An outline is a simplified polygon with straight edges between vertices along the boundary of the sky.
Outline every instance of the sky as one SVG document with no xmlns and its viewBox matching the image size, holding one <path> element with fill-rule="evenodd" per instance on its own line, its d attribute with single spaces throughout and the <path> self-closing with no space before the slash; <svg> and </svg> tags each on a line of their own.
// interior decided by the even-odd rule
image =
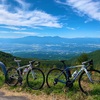
<svg viewBox="0 0 100 100">
<path fill-rule="evenodd" d="M 0 38 L 16 38 L 28 36 L 58 36 L 66 38 L 88 37 L 94 38 L 99 37 L 100 39 L 100 0 L 0 0 Z"/>
</svg>

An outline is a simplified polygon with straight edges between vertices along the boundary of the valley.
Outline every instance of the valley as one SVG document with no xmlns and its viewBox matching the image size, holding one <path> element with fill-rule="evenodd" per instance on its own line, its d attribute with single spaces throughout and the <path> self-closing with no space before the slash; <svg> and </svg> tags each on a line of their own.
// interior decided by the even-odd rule
<svg viewBox="0 0 100 100">
<path fill-rule="evenodd" d="M 69 38 L 53 37 L 42 37 L 31 36 L 27 37 L 11 39 L 0 39 L 0 51 L 4 51 L 5 52 L 10 53 L 15 56 L 27 58 L 31 58 L 48 59 L 69 59 L 74 56 L 79 55 L 82 53 L 88 53 L 92 52 L 96 50 L 100 50 L 100 38 Z"/>
</svg>

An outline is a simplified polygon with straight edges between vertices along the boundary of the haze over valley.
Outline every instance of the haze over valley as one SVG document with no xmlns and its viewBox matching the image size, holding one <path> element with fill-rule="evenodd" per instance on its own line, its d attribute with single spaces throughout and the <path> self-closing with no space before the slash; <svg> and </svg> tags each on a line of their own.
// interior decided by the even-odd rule
<svg viewBox="0 0 100 100">
<path fill-rule="evenodd" d="M 0 50 L 6 52 L 10 53 L 16 56 L 28 58 L 33 58 L 50 59 L 54 58 L 57 59 L 68 59 L 74 56 L 78 55 L 82 53 L 88 53 L 93 51 L 98 50 L 100 49 L 100 38 L 63 38 L 55 36 L 56 37 L 47 36 L 49 37 L 43 37 L 31 36 L 27 36 L 29 37 L 17 38 L 12 38 L 14 39 L 9 38 L 3 39 L 5 38 L 0 38 Z"/>
</svg>

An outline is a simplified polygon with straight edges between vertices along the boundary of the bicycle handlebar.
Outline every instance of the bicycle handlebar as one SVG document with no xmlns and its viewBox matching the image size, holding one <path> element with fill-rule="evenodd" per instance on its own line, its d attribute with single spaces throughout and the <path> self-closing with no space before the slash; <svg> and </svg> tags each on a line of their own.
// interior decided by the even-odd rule
<svg viewBox="0 0 100 100">
<path fill-rule="evenodd" d="M 65 61 L 67 60 L 60 60 L 60 62 L 62 62 L 64 66 L 65 68 L 66 66 Z"/>
<path fill-rule="evenodd" d="M 29 62 L 32 66 L 34 63 L 34 66 L 39 66 L 40 64 L 40 62 L 33 60 L 34 61 L 29 61 Z"/>
<path fill-rule="evenodd" d="M 40 64 L 40 62 L 33 60 L 34 61 L 29 61 L 29 64 L 33 65 L 34 63 L 34 66 L 39 66 Z M 14 61 L 17 62 L 18 66 L 20 66 L 20 64 L 21 60 L 16 60 L 18 59 L 14 58 Z"/>
<path fill-rule="evenodd" d="M 93 65 L 93 60 L 91 58 L 91 60 L 83 62 L 82 61 L 82 65 L 89 64 L 89 65 Z"/>
</svg>

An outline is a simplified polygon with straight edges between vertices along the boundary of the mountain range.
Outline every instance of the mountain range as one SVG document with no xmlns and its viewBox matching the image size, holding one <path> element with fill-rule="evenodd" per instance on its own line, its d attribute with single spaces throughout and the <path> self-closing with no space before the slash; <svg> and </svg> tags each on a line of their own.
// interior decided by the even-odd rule
<svg viewBox="0 0 100 100">
<path fill-rule="evenodd" d="M 28 37 L 18 38 L 0 38 L 0 42 L 3 43 L 13 43 L 28 44 L 65 44 L 63 43 L 67 44 L 65 43 L 71 43 L 84 44 L 87 43 L 85 44 L 89 43 L 92 44 L 90 43 L 95 44 L 100 44 L 100 38 L 63 38 L 56 36 L 53 37 L 49 36 L 40 37 L 36 36 L 26 36 Z"/>
<path fill-rule="evenodd" d="M 45 59 L 48 58 L 53 58 L 55 56 L 57 57 L 68 56 L 70 55 L 71 56 L 79 54 L 84 52 L 87 53 L 97 50 L 99 50 L 100 48 L 100 38 L 63 38 L 56 36 L 53 37 L 49 36 L 42 37 L 34 36 L 27 36 L 29 37 L 17 38 L 0 38 L 0 51 L 2 51 L 10 53 L 16 56 L 24 57 L 28 57 L 30 58 L 35 57 L 37 58 L 41 56 L 41 57 Z"/>
</svg>

